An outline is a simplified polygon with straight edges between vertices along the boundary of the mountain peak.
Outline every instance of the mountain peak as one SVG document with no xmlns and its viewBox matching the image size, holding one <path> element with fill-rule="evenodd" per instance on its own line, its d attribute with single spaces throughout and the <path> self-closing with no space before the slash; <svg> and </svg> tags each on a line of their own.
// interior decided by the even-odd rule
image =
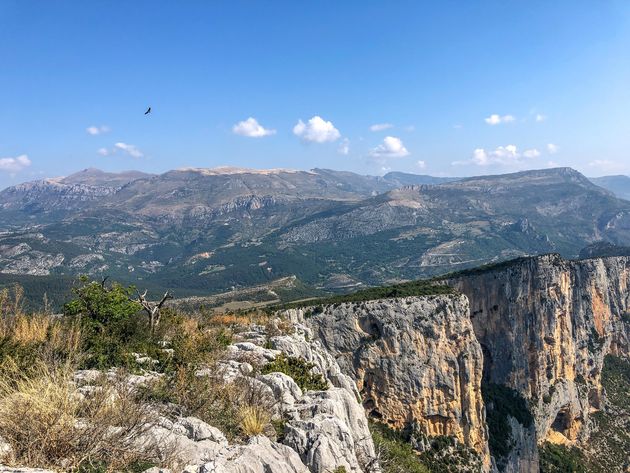
<svg viewBox="0 0 630 473">
<path fill-rule="evenodd" d="M 478 176 L 466 178 L 456 182 L 446 185 L 459 187 L 490 186 L 490 187 L 497 186 L 515 188 L 532 185 L 533 184 L 541 185 L 564 184 L 576 184 L 589 189 L 608 192 L 594 184 L 586 177 L 578 171 L 569 167 L 554 168 L 522 171 L 508 174 Z"/>
<path fill-rule="evenodd" d="M 146 178 L 151 176 L 151 174 L 133 170 L 114 173 L 101 170 L 97 168 L 89 167 L 65 177 L 56 179 L 54 181 L 64 184 L 81 184 L 93 186 L 118 187 L 138 179 Z"/>
<path fill-rule="evenodd" d="M 180 168 L 175 171 L 180 172 L 185 172 L 198 173 L 202 175 L 209 176 L 225 175 L 246 174 L 273 175 L 271 174 L 291 173 L 293 174 L 303 172 L 298 170 L 281 168 L 265 169 L 258 169 L 229 166 L 218 166 L 220 167 L 208 168 L 198 168 L 190 167 Z"/>
</svg>

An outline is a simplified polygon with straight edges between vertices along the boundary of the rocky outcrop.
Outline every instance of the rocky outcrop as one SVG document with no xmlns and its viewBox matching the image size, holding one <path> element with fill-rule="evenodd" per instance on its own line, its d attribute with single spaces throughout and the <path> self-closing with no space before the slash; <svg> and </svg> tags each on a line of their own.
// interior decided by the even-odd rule
<svg viewBox="0 0 630 473">
<path fill-rule="evenodd" d="M 397 429 L 414 428 L 427 436 L 452 436 L 479 453 L 487 470 L 490 466 L 484 406 L 481 393 L 483 357 L 481 348 L 475 337 L 469 316 L 468 301 L 464 296 L 443 296 L 413 297 L 328 305 L 317 309 L 296 309 L 285 312 L 287 316 L 296 321 L 303 320 L 312 329 L 314 337 L 335 357 L 343 372 L 350 375 L 356 382 L 364 407 L 371 417 L 387 423 Z"/>
<path fill-rule="evenodd" d="M 513 425 L 514 450 L 520 453 L 507 464 L 506 471 L 537 471 L 537 467 L 525 470 L 525 465 L 534 464 L 535 444 L 545 441 L 568 444 L 586 443 L 590 433 L 589 418 L 592 412 L 601 409 L 605 395 L 600 378 L 605 356 L 609 354 L 629 356 L 630 281 L 630 256 L 567 262 L 555 254 L 533 258 L 526 258 L 483 271 L 471 271 L 452 278 L 447 282 L 469 297 L 471 307 L 471 318 L 475 333 L 484 351 L 484 374 L 486 382 L 509 386 L 527 400 L 533 414 L 535 435 L 519 437 Z"/>
<path fill-rule="evenodd" d="M 267 344 L 272 348 L 264 348 L 250 341 L 243 341 L 228 347 L 228 359 L 222 365 L 224 379 L 232 380 L 246 378 L 251 383 L 259 384 L 258 391 L 274 400 L 276 419 L 285 421 L 285 432 L 282 443 L 297 453 L 308 470 L 313 473 L 327 473 L 343 467 L 349 473 L 370 473 L 380 471 L 365 412 L 360 403 L 356 385 L 350 377 L 343 373 L 336 360 L 324 348 L 319 341 L 314 340 L 309 329 L 299 324 L 294 324 L 295 334 L 270 337 Z M 328 390 L 303 392 L 293 379 L 282 373 L 271 373 L 252 377 L 251 364 L 262 365 L 275 359 L 281 352 L 290 357 L 300 358 L 313 365 L 312 371 L 323 376 L 329 386 Z M 258 335 L 255 331 L 247 335 L 251 340 L 258 340 Z"/>
<path fill-rule="evenodd" d="M 230 445 L 219 430 L 197 419 L 189 417 L 172 422 L 163 418 L 159 425 L 153 426 L 139 442 L 145 441 L 158 446 L 165 456 L 170 456 L 177 470 L 187 473 L 308 473 L 310 472 L 302 462 L 299 455 L 292 449 L 262 436 L 251 437 L 246 444 Z M 147 471 L 165 472 L 169 470 L 152 469 Z"/>
<path fill-rule="evenodd" d="M 259 436 L 253 438 L 245 445 L 235 446 L 230 450 L 222 452 L 209 462 L 201 466 L 197 472 L 201 473 L 310 473 L 301 461 L 297 453 L 289 447 L 272 441 L 265 437 Z"/>
<path fill-rule="evenodd" d="M 288 335 L 270 336 L 264 327 L 255 325 L 235 336 L 235 343 L 229 345 L 215 366 L 198 369 L 194 374 L 199 377 L 211 376 L 214 382 L 230 388 L 235 397 L 233 406 L 262 409 L 265 424 L 254 433 L 243 433 L 229 440 L 219 429 L 195 417 L 183 417 L 175 404 L 164 408 L 154 405 L 155 414 L 133 441 L 133 449 L 151 456 L 161 465 L 171 465 L 172 472 L 193 473 L 329 473 L 339 471 L 350 473 L 381 473 L 365 412 L 358 399 L 358 391 L 352 379 L 343 373 L 336 361 L 313 336 L 308 328 L 294 323 Z M 74 373 L 72 384 L 79 396 L 86 398 L 102 391 L 101 382 L 120 383 L 131 390 L 142 389 L 161 379 L 165 375 L 144 370 L 142 374 L 132 374 L 116 369 L 105 371 L 81 370 Z M 273 365 L 290 373 L 297 379 L 268 367 L 269 362 L 299 358 L 305 374 L 314 374 L 317 382 L 305 383 L 301 377 L 302 372 L 294 372 L 280 364 Z M 0 437 L 0 461 L 11 458 L 11 451 L 5 448 Z M 167 473 L 171 471 L 157 468 L 146 473 Z M 140 354 L 133 354 L 138 362 L 146 358 Z M 278 325 L 279 319 L 271 322 Z"/>
<path fill-rule="evenodd" d="M 266 344 L 269 348 L 260 345 L 264 340 L 264 329 L 254 326 L 251 331 L 239 335 L 240 341 L 229 346 L 216 371 L 198 370 L 197 376 L 219 375 L 227 383 L 236 383 L 254 393 L 259 404 L 272 407 L 274 421 L 284 425 L 282 438 L 253 437 L 245 444 L 230 444 L 219 430 L 195 418 L 189 417 L 170 420 L 164 418 L 149 430 L 142 442 L 158 446 L 164 457 L 174 453 L 177 470 L 192 473 L 324 473 L 343 470 L 349 473 L 378 473 L 380 469 L 368 425 L 366 414 L 358 400 L 358 392 L 351 378 L 344 374 L 335 360 L 317 341 L 309 341 L 312 337 L 308 328 L 296 325 L 293 335 L 269 337 Z M 301 358 L 313 365 L 312 370 L 322 376 L 328 386 L 325 390 L 303 391 L 292 377 L 280 372 L 261 374 L 259 368 L 274 360 L 282 353 L 288 356 Z M 96 374 L 87 371 L 79 373 L 77 379 L 92 379 Z"/>
</svg>

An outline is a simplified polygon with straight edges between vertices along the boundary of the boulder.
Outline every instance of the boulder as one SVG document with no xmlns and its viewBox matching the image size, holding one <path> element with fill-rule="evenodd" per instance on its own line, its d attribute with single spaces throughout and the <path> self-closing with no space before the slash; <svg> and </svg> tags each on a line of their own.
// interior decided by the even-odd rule
<svg viewBox="0 0 630 473">
<path fill-rule="evenodd" d="M 177 420 L 174 425 L 177 426 L 181 426 L 185 431 L 188 438 L 197 442 L 207 440 L 211 440 L 211 441 L 221 445 L 227 445 L 228 442 L 224 434 L 218 429 L 194 417 L 185 417 Z"/>
<path fill-rule="evenodd" d="M 203 465 L 198 469 L 198 473 L 309 473 L 309 469 L 303 464 L 298 454 L 289 447 L 272 441 L 266 437 L 258 436 L 249 440 L 248 444 L 241 446 L 234 446 L 223 452 L 211 461 Z"/>
</svg>

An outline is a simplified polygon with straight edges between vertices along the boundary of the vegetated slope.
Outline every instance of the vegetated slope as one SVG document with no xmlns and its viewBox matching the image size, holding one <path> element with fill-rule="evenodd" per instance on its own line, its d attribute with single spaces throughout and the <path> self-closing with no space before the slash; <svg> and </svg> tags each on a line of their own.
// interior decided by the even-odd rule
<svg viewBox="0 0 630 473">
<path fill-rule="evenodd" d="M 382 177 L 387 182 L 393 183 L 396 188 L 411 185 L 437 185 L 460 180 L 462 178 L 452 177 L 438 177 L 427 175 L 421 175 L 399 172 L 389 172 Z"/>
<path fill-rule="evenodd" d="M 532 171 L 500 176 L 477 177 L 437 186 L 415 186 L 398 189 L 362 202 L 341 212 L 312 217 L 285 230 L 280 236 L 287 248 L 298 247 L 316 248 L 329 257 L 330 248 L 338 248 L 338 260 L 349 269 L 348 273 L 368 281 L 374 281 L 434 274 L 528 254 L 559 252 L 566 256 L 576 256 L 583 247 L 592 242 L 602 239 L 617 243 L 630 242 L 630 205 L 595 185 L 576 171 L 564 169 Z"/>
<path fill-rule="evenodd" d="M 608 242 L 597 242 L 584 248 L 580 251 L 579 258 L 583 259 L 616 256 L 630 256 L 630 246 L 621 246 L 612 244 Z"/>
<path fill-rule="evenodd" d="M 598 240 L 630 245 L 630 203 L 617 198 L 573 170 L 566 168 L 471 178 L 439 184 L 393 188 L 403 181 L 399 174 L 377 177 L 327 170 L 300 171 L 272 170 L 262 171 L 222 168 L 218 169 L 185 169 L 149 176 L 130 173 L 118 177 L 90 170 L 66 178 L 23 184 L 0 192 L 0 267 L 2 273 L 47 277 L 51 275 L 108 274 L 124 281 L 186 291 L 186 295 L 216 293 L 293 276 L 312 288 L 337 292 L 359 287 L 428 276 L 523 255 L 556 252 L 575 257 L 582 248 Z"/>
</svg>

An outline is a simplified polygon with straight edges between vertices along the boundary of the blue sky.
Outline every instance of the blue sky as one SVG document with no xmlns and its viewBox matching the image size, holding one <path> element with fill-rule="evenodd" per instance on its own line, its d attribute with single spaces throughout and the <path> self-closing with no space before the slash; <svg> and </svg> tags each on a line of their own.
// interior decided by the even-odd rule
<svg viewBox="0 0 630 473">
<path fill-rule="evenodd" d="M 281 167 L 300 169 L 324 167 L 377 175 L 392 170 L 439 175 L 487 174 L 560 165 L 574 167 L 589 175 L 630 173 L 630 2 L 624 1 L 332 1 L 62 1 L 0 0 L 0 187 L 37 178 L 64 175 L 90 166 L 108 170 L 138 169 L 153 172 L 183 167 L 213 167 L 223 165 L 260 168 Z M 142 115 L 149 104 L 154 112 Z"/>
</svg>

